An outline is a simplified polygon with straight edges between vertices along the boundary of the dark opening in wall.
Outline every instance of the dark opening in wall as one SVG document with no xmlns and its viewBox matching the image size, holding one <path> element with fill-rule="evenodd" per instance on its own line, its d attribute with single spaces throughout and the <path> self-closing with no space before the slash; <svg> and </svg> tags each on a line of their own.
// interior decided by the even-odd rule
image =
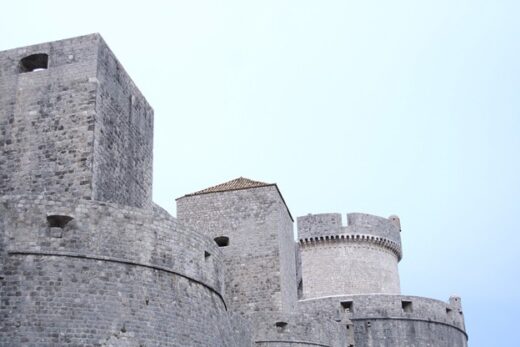
<svg viewBox="0 0 520 347">
<path fill-rule="evenodd" d="M 209 252 L 205 251 L 204 250 L 204 255 L 205 259 L 208 259 L 211 255 Z"/>
<path fill-rule="evenodd" d="M 219 247 L 225 247 L 229 245 L 229 237 L 225 236 L 221 236 L 214 238 L 214 240 Z"/>
<path fill-rule="evenodd" d="M 353 301 L 342 301 L 341 304 L 342 308 L 346 311 L 345 312 L 349 313 L 353 311 Z"/>
<path fill-rule="evenodd" d="M 446 313 L 449 314 L 451 314 L 452 310 L 452 309 L 447 307 L 446 309 Z"/>
<path fill-rule="evenodd" d="M 277 329 L 278 332 L 283 332 L 288 324 L 287 322 L 279 321 L 275 323 L 275 325 Z"/>
<path fill-rule="evenodd" d="M 412 302 L 410 301 L 404 301 L 403 299 L 402 303 L 402 307 L 403 311 L 409 313 L 413 311 L 412 304 Z"/>
<path fill-rule="evenodd" d="M 73 217 L 65 215 L 48 215 L 47 218 L 47 222 L 49 227 L 52 228 L 61 228 L 63 229 L 73 218 Z"/>
<path fill-rule="evenodd" d="M 21 59 L 19 64 L 20 72 L 29 72 L 34 71 L 43 70 L 48 68 L 48 55 L 44 53 L 40 53 L 34 54 L 28 56 Z"/>
</svg>

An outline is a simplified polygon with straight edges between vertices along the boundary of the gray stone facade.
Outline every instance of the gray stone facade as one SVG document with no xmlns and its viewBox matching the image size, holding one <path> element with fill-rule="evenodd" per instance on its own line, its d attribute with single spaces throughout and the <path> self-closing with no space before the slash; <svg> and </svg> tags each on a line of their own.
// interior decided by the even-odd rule
<svg viewBox="0 0 520 347">
<path fill-rule="evenodd" d="M 20 194 L 71 195 L 83 198 L 141 207 L 151 206 L 152 179 L 153 111 L 99 35 L 90 35 L 81 37 L 6 51 L 0 54 L 0 141 L 2 147 L 0 193 L 12 195 Z M 24 71 L 21 60 L 38 54 L 47 56 L 46 68 Z"/>
<path fill-rule="evenodd" d="M 302 262 L 303 297 L 318 297 L 336 295 L 367 293 L 400 294 L 400 284 L 398 270 L 398 262 L 402 256 L 400 236 L 400 227 L 390 219 L 358 213 L 352 213 L 347 215 L 348 223 L 347 227 L 342 225 L 342 219 L 340 214 L 323 214 L 298 217 L 298 233 L 300 240 L 300 250 Z"/>
<path fill-rule="evenodd" d="M 467 341 L 460 298 L 452 297 L 448 302 L 401 295 L 397 263 L 402 258 L 400 221 L 396 216 L 385 218 L 363 214 L 348 214 L 345 227 L 340 214 L 308 215 L 297 219 L 298 242 L 294 238 L 293 219 L 277 185 L 240 178 L 178 198 L 176 219 L 151 201 L 152 176 L 153 111 L 98 33 L 81 37 L 0 52 L 0 347 L 33 346 L 70 346 L 287 347 L 351 347 L 355 346 L 466 347 Z"/>
</svg>

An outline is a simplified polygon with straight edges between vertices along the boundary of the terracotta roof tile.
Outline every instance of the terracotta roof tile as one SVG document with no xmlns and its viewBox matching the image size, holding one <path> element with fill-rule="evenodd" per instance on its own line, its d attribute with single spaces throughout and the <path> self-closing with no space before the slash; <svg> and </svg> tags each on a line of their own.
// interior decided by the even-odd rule
<svg viewBox="0 0 520 347">
<path fill-rule="evenodd" d="M 184 195 L 187 196 L 191 196 L 209 193 L 230 191 L 244 189 L 262 187 L 266 186 L 270 186 L 274 184 L 272 184 L 251 180 L 243 177 L 239 177 L 239 178 L 217 185 L 199 191 L 192 193 Z"/>
</svg>

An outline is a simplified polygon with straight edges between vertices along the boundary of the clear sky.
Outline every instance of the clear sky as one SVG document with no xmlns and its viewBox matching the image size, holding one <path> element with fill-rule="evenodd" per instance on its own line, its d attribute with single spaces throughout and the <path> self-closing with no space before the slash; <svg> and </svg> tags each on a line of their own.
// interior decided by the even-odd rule
<svg viewBox="0 0 520 347">
<path fill-rule="evenodd" d="M 3 1 L 0 16 L 0 50 L 96 32 L 100 32 L 155 110 L 154 200 L 175 215 L 175 197 L 241 176 L 278 184 L 294 216 L 327 212 L 365 212 L 385 216 L 396 214 L 401 217 L 404 257 L 400 264 L 402 293 L 447 300 L 452 293 L 462 296 L 470 347 L 518 346 L 517 326 L 520 309 L 520 162 L 519 158 L 520 140 L 520 1 L 441 0 L 429 1 L 161 1 Z"/>
</svg>

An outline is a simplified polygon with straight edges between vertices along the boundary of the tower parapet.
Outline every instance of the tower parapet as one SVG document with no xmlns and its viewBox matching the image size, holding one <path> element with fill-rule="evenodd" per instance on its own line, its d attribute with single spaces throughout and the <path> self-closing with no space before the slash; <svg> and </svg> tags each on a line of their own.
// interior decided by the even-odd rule
<svg viewBox="0 0 520 347">
<path fill-rule="evenodd" d="M 309 298 L 336 295 L 368 293 L 399 294 L 400 290 L 399 276 L 397 265 L 402 256 L 399 221 L 398 217 L 385 218 L 362 213 L 351 213 L 347 215 L 348 225 L 343 226 L 340 213 L 309 215 L 297 218 L 299 239 L 301 250 L 303 286 L 303 298 Z"/>
</svg>

